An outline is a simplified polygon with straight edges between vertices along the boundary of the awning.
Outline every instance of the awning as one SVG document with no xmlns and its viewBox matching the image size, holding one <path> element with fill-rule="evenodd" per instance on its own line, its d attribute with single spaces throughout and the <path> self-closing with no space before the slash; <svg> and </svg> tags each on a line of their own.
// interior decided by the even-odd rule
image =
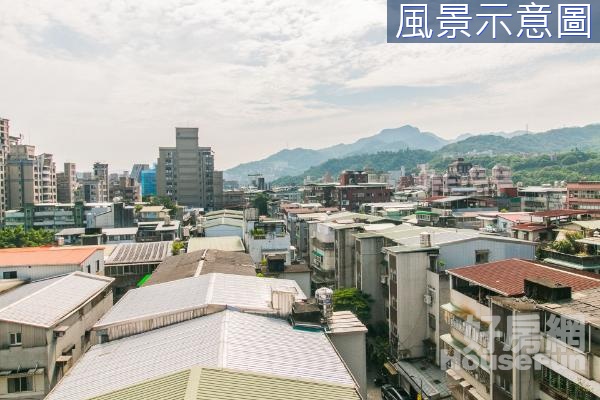
<svg viewBox="0 0 600 400">
<path fill-rule="evenodd" d="M 398 374 L 397 370 L 394 367 L 390 362 L 385 362 L 384 365 L 385 369 L 389 372 L 390 375 L 394 376 Z"/>
<path fill-rule="evenodd" d="M 593 380 L 589 380 L 570 369 L 555 361 L 551 359 L 542 353 L 538 353 L 533 356 L 534 360 L 561 375 L 567 379 L 582 387 L 591 392 L 596 396 L 600 396 L 600 383 Z"/>
<path fill-rule="evenodd" d="M 485 371 L 489 373 L 490 371 L 489 365 L 487 361 L 483 359 L 476 353 L 473 351 L 469 352 L 467 347 L 468 346 L 457 340 L 450 334 L 440 335 L 440 340 L 441 340 L 450 346 L 477 365 L 479 367 Z"/>
<path fill-rule="evenodd" d="M 57 356 L 56 363 L 68 363 L 72 358 L 72 356 L 70 355 L 62 355 L 58 357 Z"/>
</svg>

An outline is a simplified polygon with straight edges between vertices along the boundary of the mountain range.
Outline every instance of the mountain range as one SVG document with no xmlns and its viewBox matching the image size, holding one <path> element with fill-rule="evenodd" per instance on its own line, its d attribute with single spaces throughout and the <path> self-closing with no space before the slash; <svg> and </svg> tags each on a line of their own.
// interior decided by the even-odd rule
<svg viewBox="0 0 600 400">
<path fill-rule="evenodd" d="M 424 150 L 446 156 L 455 156 L 473 154 L 503 154 L 526 153 L 534 154 L 560 152 L 576 147 L 586 149 L 600 149 L 600 123 L 581 127 L 562 128 L 539 133 L 529 133 L 525 131 L 517 131 L 508 133 L 498 132 L 477 135 L 469 134 L 461 135 L 453 141 L 445 140 L 430 132 L 424 132 L 415 127 L 408 125 L 393 129 L 385 129 L 375 135 L 363 138 L 349 144 L 340 144 L 318 150 L 299 148 L 282 150 L 262 160 L 241 164 L 224 172 L 225 179 L 247 182 L 250 174 L 262 173 L 267 181 L 272 181 L 280 177 L 301 175 L 311 168 L 334 159 L 345 159 L 352 160 L 351 165 L 364 158 L 359 156 L 378 153 L 383 151 L 394 152 L 407 149 Z M 336 160 L 336 165 L 344 165 L 343 160 Z M 334 174 L 339 171 L 329 171 Z"/>
</svg>

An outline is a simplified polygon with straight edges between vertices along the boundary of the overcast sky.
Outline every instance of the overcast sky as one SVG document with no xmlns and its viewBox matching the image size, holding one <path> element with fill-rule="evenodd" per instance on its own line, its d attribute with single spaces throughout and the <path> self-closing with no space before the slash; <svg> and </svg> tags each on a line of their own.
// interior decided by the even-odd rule
<svg viewBox="0 0 600 400">
<path fill-rule="evenodd" d="M 526 128 L 534 131 L 599 122 L 600 86 L 600 45 L 479 45 L 385 44 L 385 0 L 194 0 L 50 1 L 0 0 L 0 116 L 11 119 L 12 134 L 21 133 L 42 152 L 54 153 L 58 162 L 75 161 L 79 170 L 90 170 L 93 160 L 109 162 L 112 169 L 130 169 L 133 162 L 153 162 L 160 146 L 174 145 L 174 126 L 199 126 L 201 144 L 215 148 L 217 168 L 223 169 L 268 155 L 285 147 L 318 148 L 374 134 L 382 129 L 411 124 L 449 139 L 466 132 L 512 131 Z"/>
</svg>

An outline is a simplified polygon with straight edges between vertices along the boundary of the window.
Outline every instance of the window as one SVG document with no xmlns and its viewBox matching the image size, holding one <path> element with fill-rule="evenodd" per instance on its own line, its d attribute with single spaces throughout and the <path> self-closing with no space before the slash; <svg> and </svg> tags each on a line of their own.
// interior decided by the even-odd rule
<svg viewBox="0 0 600 400">
<path fill-rule="evenodd" d="M 91 267 L 89 264 L 87 267 L 87 273 L 91 273 Z"/>
<path fill-rule="evenodd" d="M 22 344 L 22 337 L 20 332 L 16 332 L 18 333 L 9 333 L 9 338 L 11 347 L 12 346 L 17 346 Z"/>
<path fill-rule="evenodd" d="M 3 279 L 17 279 L 17 271 L 6 271 L 4 272 L 3 273 Z"/>
<path fill-rule="evenodd" d="M 96 272 L 99 272 L 100 268 L 100 261 L 98 260 L 96 260 Z"/>
<path fill-rule="evenodd" d="M 17 393 L 22 392 L 33 391 L 33 377 L 29 376 L 23 376 L 25 377 L 8 378 L 8 393 Z"/>
<path fill-rule="evenodd" d="M 476 250 L 475 253 L 475 263 L 477 264 L 481 264 L 488 263 L 489 261 L 489 250 Z"/>
<path fill-rule="evenodd" d="M 436 330 L 436 317 L 434 314 L 430 313 L 428 315 L 428 322 L 429 328 L 433 329 L 431 330 Z"/>
</svg>

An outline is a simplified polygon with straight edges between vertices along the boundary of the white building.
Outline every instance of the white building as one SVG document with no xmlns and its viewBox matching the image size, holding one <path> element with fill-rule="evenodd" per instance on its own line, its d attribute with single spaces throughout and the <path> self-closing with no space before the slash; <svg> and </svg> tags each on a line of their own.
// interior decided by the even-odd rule
<svg viewBox="0 0 600 400">
<path fill-rule="evenodd" d="M 0 279 L 37 280 L 66 274 L 77 271 L 100 275 L 104 275 L 104 253 L 102 247 L 88 246 L 71 248 L 63 247 L 4 249 L 0 251 Z"/>
</svg>

